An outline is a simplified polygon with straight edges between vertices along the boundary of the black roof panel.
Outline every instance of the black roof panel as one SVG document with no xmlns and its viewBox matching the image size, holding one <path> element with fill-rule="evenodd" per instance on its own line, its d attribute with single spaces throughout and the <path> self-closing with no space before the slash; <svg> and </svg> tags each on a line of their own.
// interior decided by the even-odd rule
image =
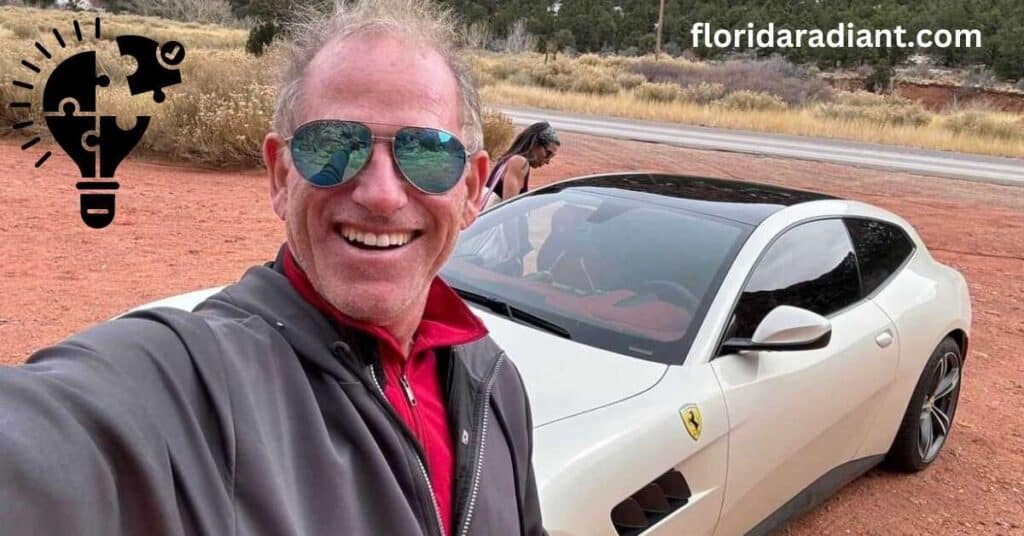
<svg viewBox="0 0 1024 536">
<path fill-rule="evenodd" d="M 596 189 L 605 194 L 633 198 L 654 195 L 661 197 L 664 202 L 682 209 L 756 225 L 772 214 L 786 207 L 805 202 L 838 198 L 824 194 L 751 182 L 680 175 L 639 173 L 631 174 L 598 175 L 560 182 L 538 190 L 562 189 Z"/>
</svg>

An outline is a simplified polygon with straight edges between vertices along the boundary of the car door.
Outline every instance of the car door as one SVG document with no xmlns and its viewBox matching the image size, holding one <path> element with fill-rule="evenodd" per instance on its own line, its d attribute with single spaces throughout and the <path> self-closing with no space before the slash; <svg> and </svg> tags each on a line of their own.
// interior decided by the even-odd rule
<svg viewBox="0 0 1024 536">
<path fill-rule="evenodd" d="M 840 219 L 825 219 L 803 223 L 785 230 L 767 249 L 753 269 L 736 304 L 729 336 L 750 337 L 762 318 L 777 305 L 788 305 L 805 308 L 829 318 L 833 334 L 827 347 L 818 350 L 777 352 L 767 351 L 720 355 L 711 363 L 724 394 L 730 420 L 730 456 L 723 512 L 717 534 L 741 534 L 750 530 L 823 475 L 849 462 L 878 409 L 876 397 L 894 374 L 898 356 L 895 330 L 883 312 L 862 294 L 855 254 L 846 228 Z"/>
</svg>

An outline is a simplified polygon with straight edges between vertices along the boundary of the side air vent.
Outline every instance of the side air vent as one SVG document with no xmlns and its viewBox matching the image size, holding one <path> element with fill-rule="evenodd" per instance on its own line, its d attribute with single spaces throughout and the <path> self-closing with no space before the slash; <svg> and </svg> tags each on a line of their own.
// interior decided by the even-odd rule
<svg viewBox="0 0 1024 536">
<path fill-rule="evenodd" d="M 611 519 L 619 536 L 634 536 L 639 535 L 665 517 L 687 504 L 691 494 L 688 484 L 681 473 L 674 469 L 665 473 L 614 507 L 611 512 Z"/>
</svg>

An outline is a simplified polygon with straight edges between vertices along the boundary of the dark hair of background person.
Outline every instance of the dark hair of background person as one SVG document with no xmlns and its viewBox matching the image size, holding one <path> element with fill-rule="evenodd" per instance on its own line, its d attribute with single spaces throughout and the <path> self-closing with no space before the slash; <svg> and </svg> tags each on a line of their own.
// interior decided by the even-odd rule
<svg viewBox="0 0 1024 536">
<path fill-rule="evenodd" d="M 501 165 L 512 156 L 519 155 L 526 157 L 531 150 L 539 143 L 546 146 L 555 145 L 560 145 L 559 140 L 555 137 L 554 130 L 548 122 L 544 121 L 532 124 L 525 129 L 514 139 L 509 148 L 502 156 L 492 163 L 491 171 L 485 184 L 489 186 L 494 178 L 494 174 L 496 170 L 500 169 Z"/>
</svg>

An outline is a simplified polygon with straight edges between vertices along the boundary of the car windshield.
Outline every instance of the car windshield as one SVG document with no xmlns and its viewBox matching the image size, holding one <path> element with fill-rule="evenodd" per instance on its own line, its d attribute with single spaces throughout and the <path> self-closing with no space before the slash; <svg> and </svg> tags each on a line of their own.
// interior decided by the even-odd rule
<svg viewBox="0 0 1024 536">
<path fill-rule="evenodd" d="M 523 323 L 589 345 L 639 358 L 670 364 L 681 363 L 720 280 L 752 228 L 748 225 L 674 207 L 671 198 L 652 194 L 617 196 L 614 190 L 591 188 L 545 189 L 509 202 L 480 216 L 477 222 L 463 233 L 441 276 L 466 298 Z"/>
</svg>

